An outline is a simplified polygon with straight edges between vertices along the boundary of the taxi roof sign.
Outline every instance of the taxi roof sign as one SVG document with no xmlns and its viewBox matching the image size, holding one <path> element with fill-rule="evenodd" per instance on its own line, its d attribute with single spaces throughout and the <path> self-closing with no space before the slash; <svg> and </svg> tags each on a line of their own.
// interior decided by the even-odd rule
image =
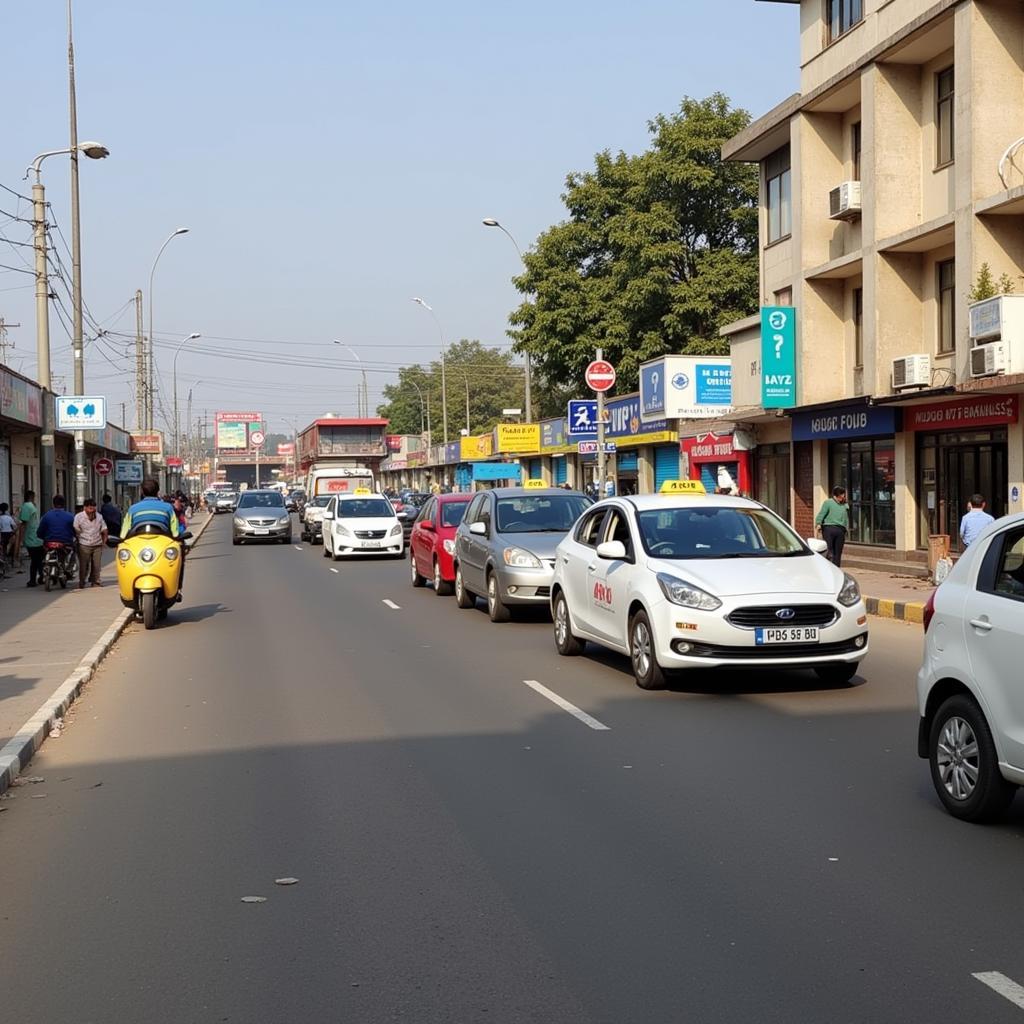
<svg viewBox="0 0 1024 1024">
<path fill-rule="evenodd" d="M 674 495 L 706 495 L 706 490 L 702 482 L 695 480 L 669 480 L 663 482 L 659 490 L 659 494 Z"/>
<path fill-rule="evenodd" d="M 354 490 L 354 495 L 360 496 L 369 495 L 373 493 L 369 488 L 361 487 Z"/>
<path fill-rule="evenodd" d="M 523 484 L 524 489 L 543 489 L 548 486 L 543 479 L 527 479 Z"/>
</svg>

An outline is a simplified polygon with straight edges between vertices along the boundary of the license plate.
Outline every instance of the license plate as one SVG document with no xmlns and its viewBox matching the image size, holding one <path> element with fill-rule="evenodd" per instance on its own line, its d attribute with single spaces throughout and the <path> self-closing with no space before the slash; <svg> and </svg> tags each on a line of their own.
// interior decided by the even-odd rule
<svg viewBox="0 0 1024 1024">
<path fill-rule="evenodd" d="M 771 627 L 755 629 L 755 645 L 763 645 L 799 643 L 819 643 L 818 627 Z"/>
<path fill-rule="evenodd" d="M 364 549 L 374 549 L 380 547 L 380 542 L 373 540 L 363 540 L 360 546 Z"/>
<path fill-rule="evenodd" d="M 265 528 L 258 528 L 254 530 L 254 534 L 258 536 L 264 536 L 269 535 L 271 531 Z"/>
</svg>

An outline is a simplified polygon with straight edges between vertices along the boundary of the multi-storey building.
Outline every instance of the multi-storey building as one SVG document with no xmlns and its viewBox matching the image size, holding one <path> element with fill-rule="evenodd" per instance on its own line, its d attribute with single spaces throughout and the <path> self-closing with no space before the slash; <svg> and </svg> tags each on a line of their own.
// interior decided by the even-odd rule
<svg viewBox="0 0 1024 1024">
<path fill-rule="evenodd" d="M 761 412 L 762 339 L 759 317 L 729 325 L 736 415 L 753 423 L 767 456 L 757 478 L 760 491 L 789 491 L 793 523 L 808 534 L 814 510 L 834 483 L 847 486 L 852 515 L 851 542 L 882 549 L 888 560 L 919 562 L 932 534 L 950 534 L 956 549 L 958 525 L 967 497 L 981 491 L 995 515 L 1024 510 L 1024 430 L 1020 410 L 1024 384 L 1024 10 L 1017 0 L 773 0 L 799 5 L 800 89 L 724 146 L 726 159 L 759 163 L 761 173 L 760 278 L 762 306 L 794 306 L 797 326 L 796 405 L 777 416 Z M 970 299 L 983 265 L 1023 294 L 977 306 Z"/>
</svg>

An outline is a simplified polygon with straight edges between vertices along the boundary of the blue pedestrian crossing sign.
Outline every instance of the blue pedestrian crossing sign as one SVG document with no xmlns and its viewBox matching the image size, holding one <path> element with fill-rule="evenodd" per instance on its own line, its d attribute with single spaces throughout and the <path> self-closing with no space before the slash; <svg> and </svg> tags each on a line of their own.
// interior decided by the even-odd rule
<svg viewBox="0 0 1024 1024">
<path fill-rule="evenodd" d="M 588 436 L 596 434 L 598 423 L 596 400 L 570 400 L 568 404 L 567 427 L 567 436 L 572 437 Z M 608 410 L 605 409 L 605 422 L 608 423 Z"/>
<path fill-rule="evenodd" d="M 56 396 L 57 430 L 102 430 L 106 428 L 106 401 L 104 397 L 92 396 Z"/>
</svg>

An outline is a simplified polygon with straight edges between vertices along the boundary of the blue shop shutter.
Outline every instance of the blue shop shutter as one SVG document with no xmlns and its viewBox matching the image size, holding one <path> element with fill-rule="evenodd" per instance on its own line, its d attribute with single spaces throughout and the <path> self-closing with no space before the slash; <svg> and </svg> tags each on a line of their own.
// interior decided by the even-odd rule
<svg viewBox="0 0 1024 1024">
<path fill-rule="evenodd" d="M 553 473 L 554 483 L 557 487 L 567 482 L 567 457 L 553 459 Z"/>
<path fill-rule="evenodd" d="M 616 460 L 617 469 L 622 472 L 636 472 L 638 469 L 638 452 L 634 450 L 618 453 Z"/>
<path fill-rule="evenodd" d="M 527 467 L 528 475 L 530 479 L 539 479 L 542 475 L 542 460 L 538 458 L 528 460 Z"/>
<path fill-rule="evenodd" d="M 655 447 L 654 452 L 655 476 L 655 491 L 658 491 L 664 482 L 679 478 L 679 448 L 677 444 Z"/>
<path fill-rule="evenodd" d="M 713 494 L 717 485 L 717 466 L 711 463 L 704 463 L 700 465 L 701 481 L 709 494 Z"/>
</svg>

